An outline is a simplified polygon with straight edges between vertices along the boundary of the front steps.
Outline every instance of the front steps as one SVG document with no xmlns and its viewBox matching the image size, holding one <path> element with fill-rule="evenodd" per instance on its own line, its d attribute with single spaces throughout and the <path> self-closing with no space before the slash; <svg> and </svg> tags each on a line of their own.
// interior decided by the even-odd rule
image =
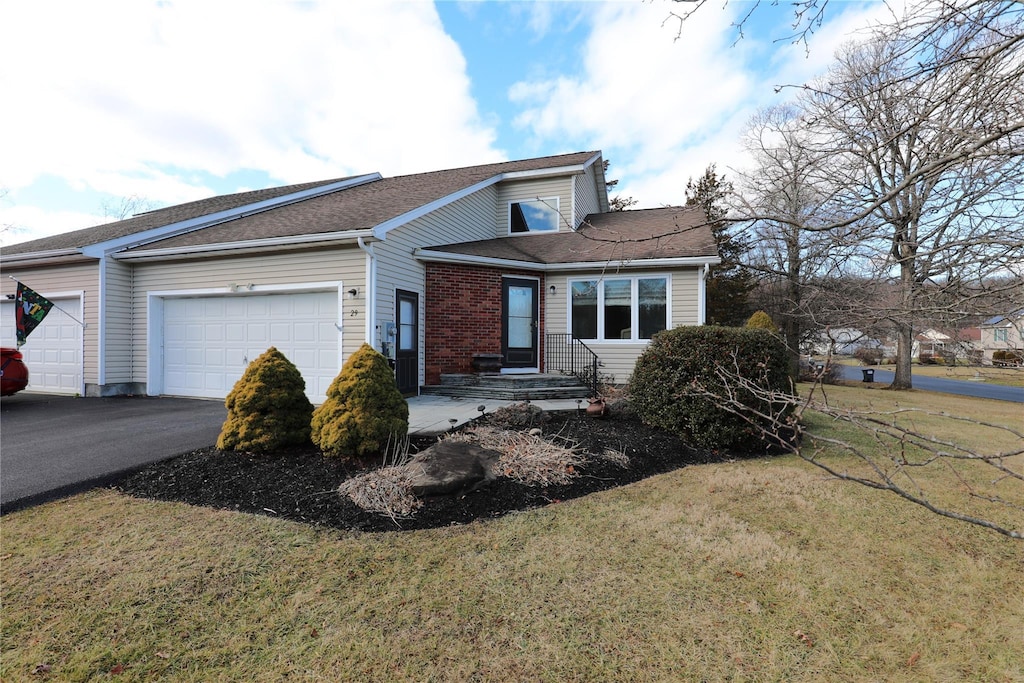
<svg viewBox="0 0 1024 683">
<path fill-rule="evenodd" d="M 589 388 L 580 383 L 579 379 L 571 375 L 478 373 L 480 374 L 441 374 L 441 385 L 425 386 L 421 388 L 421 395 L 427 395 L 519 401 L 559 399 L 585 399 L 590 397 L 591 393 Z"/>
</svg>

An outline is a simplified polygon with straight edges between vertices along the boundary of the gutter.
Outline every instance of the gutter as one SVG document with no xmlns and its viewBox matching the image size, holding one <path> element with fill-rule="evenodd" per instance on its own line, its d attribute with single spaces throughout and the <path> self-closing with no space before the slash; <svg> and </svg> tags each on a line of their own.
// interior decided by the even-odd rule
<svg viewBox="0 0 1024 683">
<path fill-rule="evenodd" d="M 702 325 L 706 324 L 706 280 L 709 274 L 712 263 L 706 263 L 699 273 L 698 286 L 698 316 L 697 324 Z M 721 262 L 720 258 L 713 263 L 716 265 Z"/>
<path fill-rule="evenodd" d="M 366 281 L 365 285 L 366 297 L 366 318 L 365 341 L 377 350 L 381 351 L 374 342 L 374 332 L 376 328 L 376 302 L 377 260 L 372 244 L 366 244 L 363 236 L 358 236 L 357 241 L 358 247 L 367 253 Z"/>
<path fill-rule="evenodd" d="M 31 252 L 11 254 L 2 254 L 2 259 L 5 265 L 10 266 L 22 262 L 27 262 L 31 261 L 33 265 L 39 265 L 57 262 L 66 262 L 70 260 L 86 261 L 95 257 L 86 256 L 79 248 L 64 249 L 39 252 Z"/>
<path fill-rule="evenodd" d="M 427 249 L 415 249 L 413 256 L 418 260 L 432 262 L 524 269 L 546 272 L 557 271 L 605 269 L 610 266 L 620 268 L 659 267 L 681 267 L 704 266 L 706 272 L 711 266 L 720 263 L 720 258 L 709 256 L 665 258 L 644 259 L 608 260 L 584 262 L 544 263 L 435 251 Z"/>
<path fill-rule="evenodd" d="M 373 236 L 373 230 L 352 231 L 315 234 L 296 237 L 292 236 L 199 245 L 188 247 L 171 247 L 147 250 L 137 250 L 112 254 L 112 258 L 119 261 L 172 260 L 190 256 L 195 257 L 220 255 L 224 252 L 244 253 L 258 251 L 278 251 L 284 248 L 301 248 L 311 246 L 329 246 L 333 244 L 349 244 L 360 239 Z"/>
</svg>

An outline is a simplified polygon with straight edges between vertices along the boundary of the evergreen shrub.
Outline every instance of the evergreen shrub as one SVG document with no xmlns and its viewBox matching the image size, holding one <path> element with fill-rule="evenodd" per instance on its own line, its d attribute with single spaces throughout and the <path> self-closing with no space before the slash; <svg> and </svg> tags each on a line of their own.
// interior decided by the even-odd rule
<svg viewBox="0 0 1024 683">
<path fill-rule="evenodd" d="M 794 390 L 790 373 L 790 359 L 784 342 L 774 334 L 762 329 L 696 326 L 677 328 L 658 333 L 638 360 L 630 382 L 631 405 L 644 422 L 673 432 L 704 448 L 749 451 L 764 447 L 764 430 L 776 431 L 768 421 L 756 420 L 754 425 L 722 407 L 723 398 L 729 391 L 744 405 L 770 414 L 778 411 L 783 403 L 771 405 L 752 391 L 740 387 L 734 379 L 724 380 L 717 372 L 722 369 L 729 377 L 739 376 L 757 387 L 757 393 L 775 392 L 777 396 L 790 396 Z M 714 397 L 702 395 L 704 391 L 710 392 Z"/>
<path fill-rule="evenodd" d="M 746 328 L 761 329 L 774 333 L 778 333 L 779 329 L 769 314 L 762 310 L 759 310 L 750 316 L 745 325 Z"/>
<path fill-rule="evenodd" d="M 305 383 L 298 369 L 276 347 L 272 347 L 250 363 L 225 400 L 228 414 L 216 444 L 219 449 L 252 452 L 269 452 L 287 446 L 309 443 L 310 437 L 310 423 L 313 407 L 305 393 Z"/>
<path fill-rule="evenodd" d="M 406 438 L 408 433 L 408 405 L 397 386 L 394 374 L 385 357 L 365 342 L 346 362 L 328 390 L 325 402 L 314 411 L 311 424 L 313 441 L 327 456 L 357 457 L 380 454 Z"/>
</svg>

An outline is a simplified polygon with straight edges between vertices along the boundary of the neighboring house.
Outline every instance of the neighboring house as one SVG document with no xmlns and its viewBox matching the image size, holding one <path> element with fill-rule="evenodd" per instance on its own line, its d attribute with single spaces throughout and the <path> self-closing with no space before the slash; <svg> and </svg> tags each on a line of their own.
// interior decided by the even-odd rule
<svg viewBox="0 0 1024 683">
<path fill-rule="evenodd" d="M 1007 350 L 1024 350 L 1024 308 L 1008 314 L 995 316 L 985 321 L 980 325 L 981 337 L 981 345 L 984 351 L 985 360 L 992 361 L 994 351 Z"/>
<path fill-rule="evenodd" d="M 955 353 L 956 359 L 966 360 L 973 364 L 981 364 L 983 357 L 983 348 L 981 344 L 981 338 L 982 334 L 980 327 L 969 327 L 951 331 L 950 335 L 954 341 L 946 350 Z"/>
<path fill-rule="evenodd" d="M 829 327 L 814 335 L 811 344 L 812 355 L 822 356 L 829 355 L 852 355 L 859 349 L 863 347 L 875 348 L 881 345 L 879 341 L 870 337 L 862 331 L 854 328 L 833 328 Z"/>
<path fill-rule="evenodd" d="M 933 328 L 929 328 L 915 335 L 912 348 L 912 357 L 919 358 L 923 355 L 926 356 L 937 356 L 942 354 L 946 347 L 954 343 L 953 337 Z"/>
<path fill-rule="evenodd" d="M 698 208 L 672 208 L 610 213 L 600 151 L 571 154 L 387 178 L 373 174 L 216 197 L 148 212 L 120 221 L 0 249 L 4 275 L 13 276 L 58 304 L 24 346 L 34 390 L 91 395 L 142 394 L 224 398 L 250 361 L 271 346 L 279 348 L 302 372 L 310 398 L 319 403 L 346 358 L 365 341 L 394 359 L 398 384 L 407 394 L 439 381 L 441 374 L 470 372 L 473 354 L 496 354 L 504 372 L 545 372 L 545 353 L 572 343 L 564 335 L 573 334 L 599 355 L 604 375 L 624 383 L 654 331 L 704 322 L 704 280 L 710 266 L 719 263 L 715 242 Z M 2 345 L 14 345 L 13 301 L 0 303 Z M 1 292 L 11 299 L 16 284 L 5 276 Z"/>
</svg>

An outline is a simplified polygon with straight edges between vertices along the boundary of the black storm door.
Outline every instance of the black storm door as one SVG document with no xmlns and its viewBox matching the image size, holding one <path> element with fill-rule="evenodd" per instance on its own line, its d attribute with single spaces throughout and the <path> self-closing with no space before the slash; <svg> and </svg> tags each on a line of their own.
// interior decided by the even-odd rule
<svg viewBox="0 0 1024 683">
<path fill-rule="evenodd" d="M 418 350 L 418 294 L 401 290 L 396 290 L 396 307 L 397 337 L 395 341 L 395 366 L 397 387 L 404 394 L 418 394 L 418 371 L 419 367 Z"/>
<path fill-rule="evenodd" d="M 515 278 L 503 278 L 502 295 L 502 341 L 503 367 L 514 368 L 538 368 L 539 311 L 538 290 L 538 280 Z"/>
</svg>

